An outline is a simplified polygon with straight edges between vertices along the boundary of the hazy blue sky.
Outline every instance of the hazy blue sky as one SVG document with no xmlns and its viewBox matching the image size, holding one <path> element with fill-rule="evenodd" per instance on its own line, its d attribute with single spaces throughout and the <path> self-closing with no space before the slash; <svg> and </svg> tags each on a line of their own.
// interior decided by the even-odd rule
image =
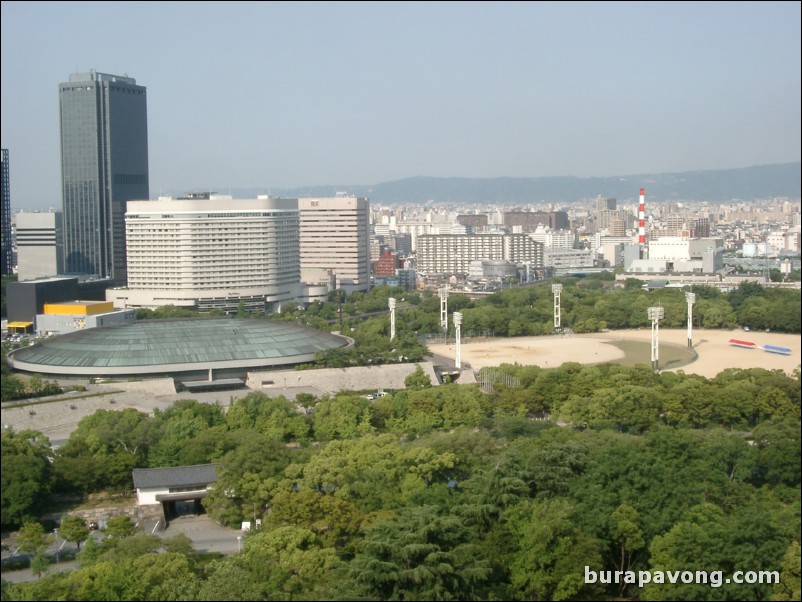
<svg viewBox="0 0 802 602">
<path fill-rule="evenodd" d="M 800 3 L 612 3 L 442 3 L 32 2 L 2 2 L 2 147 L 10 150 L 12 202 L 15 207 L 61 207 L 58 87 L 73 72 L 99 71 L 133 77 L 147 88 L 151 197 L 168 190 L 288 187 L 323 184 L 371 184 L 418 175 L 479 177 L 576 175 L 581 177 L 741 167 L 801 160 Z"/>
</svg>

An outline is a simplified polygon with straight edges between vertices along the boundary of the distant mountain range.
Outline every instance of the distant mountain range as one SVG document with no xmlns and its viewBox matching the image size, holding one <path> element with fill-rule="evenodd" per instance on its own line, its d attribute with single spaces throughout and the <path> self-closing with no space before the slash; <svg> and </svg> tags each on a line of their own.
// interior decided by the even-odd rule
<svg viewBox="0 0 802 602">
<path fill-rule="evenodd" d="M 620 199 L 637 198 L 640 186 L 645 188 L 647 198 L 661 201 L 686 200 L 725 202 L 763 198 L 786 197 L 797 199 L 802 195 L 802 162 L 766 165 L 736 169 L 582 178 L 569 176 L 530 178 L 501 177 L 497 178 L 413 177 L 371 185 L 333 185 L 270 190 L 272 195 L 285 197 L 332 196 L 339 192 L 368 197 L 377 203 L 428 202 L 529 204 L 542 202 L 568 204 L 602 195 Z M 266 194 L 264 189 L 235 189 L 230 191 L 235 197 L 251 198 L 258 194 Z"/>
</svg>

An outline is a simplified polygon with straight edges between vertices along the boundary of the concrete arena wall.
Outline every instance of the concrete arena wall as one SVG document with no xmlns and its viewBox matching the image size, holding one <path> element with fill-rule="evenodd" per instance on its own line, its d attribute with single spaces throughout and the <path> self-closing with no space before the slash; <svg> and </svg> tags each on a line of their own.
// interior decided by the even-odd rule
<svg viewBox="0 0 802 602">
<path fill-rule="evenodd" d="M 298 371 L 257 371 L 248 373 L 247 385 L 249 389 L 270 393 L 270 389 L 281 389 L 285 387 L 312 387 L 326 394 L 334 394 L 343 390 L 368 390 L 373 389 L 396 390 L 405 388 L 404 379 L 415 371 L 418 365 L 423 369 L 433 386 L 438 385 L 438 379 L 431 361 L 406 364 L 390 364 L 379 366 L 340 368 L 329 368 Z"/>
</svg>

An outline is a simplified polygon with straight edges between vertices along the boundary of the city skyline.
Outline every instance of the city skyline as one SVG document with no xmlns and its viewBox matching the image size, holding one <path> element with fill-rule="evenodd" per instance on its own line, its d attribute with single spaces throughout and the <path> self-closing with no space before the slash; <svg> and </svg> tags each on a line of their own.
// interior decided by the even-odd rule
<svg viewBox="0 0 802 602">
<path fill-rule="evenodd" d="M 589 4 L 579 3 L 375 3 L 203 3 L 188 9 L 176 3 L 83 3 L 15 2 L 2 4 L 2 144 L 13 156 L 12 206 L 17 209 L 61 207 L 57 88 L 69 73 L 92 70 L 134 77 L 148 87 L 150 195 L 193 189 L 272 188 L 343 184 L 366 185 L 421 175 L 440 177 L 535 177 L 569 175 L 583 177 L 733 168 L 800 161 L 800 8 L 798 3 Z"/>
</svg>

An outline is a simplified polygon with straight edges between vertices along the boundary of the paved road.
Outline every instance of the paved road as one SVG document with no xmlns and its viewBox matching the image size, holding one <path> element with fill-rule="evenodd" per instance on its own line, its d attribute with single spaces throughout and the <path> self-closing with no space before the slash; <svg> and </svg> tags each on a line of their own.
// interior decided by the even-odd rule
<svg viewBox="0 0 802 602">
<path fill-rule="evenodd" d="M 187 516 L 174 519 L 166 530 L 156 534 L 162 538 L 170 538 L 180 533 L 184 534 L 192 540 L 194 549 L 200 552 L 216 552 L 224 554 L 237 553 L 241 548 L 242 542 L 240 538 L 244 535 L 241 531 L 221 526 L 206 516 Z M 62 553 L 69 551 L 75 552 L 75 544 L 60 540 L 49 547 L 46 552 L 52 562 L 48 568 L 48 572 L 56 572 L 69 571 L 79 568 L 78 562 L 74 560 L 56 562 L 57 552 Z M 13 583 L 31 581 L 36 579 L 29 568 L 15 571 L 5 571 L 1 574 L 3 580 Z M 13 550 L 13 543 L 8 551 L 3 551 L 3 559 L 8 558 Z M 102 533 L 96 532 L 92 535 L 98 539 L 102 539 Z"/>
<path fill-rule="evenodd" d="M 110 410 L 132 408 L 151 415 L 156 408 L 166 410 L 178 399 L 195 399 L 203 403 L 212 403 L 219 402 L 225 407 L 229 405 L 232 398 L 243 397 L 249 393 L 247 389 L 225 392 L 203 393 L 176 393 L 165 386 L 162 390 L 138 390 L 133 387 L 136 383 L 125 383 L 96 385 L 81 381 L 72 381 L 69 385 L 82 384 L 87 387 L 87 393 L 98 394 L 94 397 L 82 397 L 77 392 L 74 399 L 70 399 L 70 395 L 56 397 L 65 399 L 58 401 L 44 400 L 48 403 L 17 407 L 6 404 L 0 411 L 2 425 L 14 428 L 17 432 L 27 429 L 37 430 L 47 436 L 55 447 L 64 443 L 83 417 L 92 415 L 99 409 Z M 153 383 L 159 386 L 166 378 Z M 130 390 L 119 392 L 123 387 Z"/>
<path fill-rule="evenodd" d="M 239 550 L 240 543 L 237 538 L 244 536 L 241 531 L 221 526 L 206 515 L 198 516 L 190 516 L 180 517 L 172 521 L 166 530 L 158 535 L 163 538 L 168 538 L 183 533 L 192 540 L 194 548 L 200 552 L 217 552 L 225 554 L 233 553 Z"/>
</svg>

